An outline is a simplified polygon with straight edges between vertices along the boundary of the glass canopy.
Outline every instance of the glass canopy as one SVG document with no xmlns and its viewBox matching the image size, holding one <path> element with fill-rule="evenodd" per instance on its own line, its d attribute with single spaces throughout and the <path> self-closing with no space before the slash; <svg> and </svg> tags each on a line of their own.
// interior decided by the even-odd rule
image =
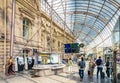
<svg viewBox="0 0 120 83">
<path fill-rule="evenodd" d="M 66 31 L 68 31 L 73 34 L 72 35 L 76 37 L 75 43 L 76 42 L 82 42 L 87 46 L 91 44 L 97 45 L 99 44 L 111 35 L 111 34 L 113 27 L 114 26 L 116 21 L 120 15 L 120 0 L 41 0 L 42 11 L 43 9 L 49 15 L 51 15 L 51 10 L 54 17 L 53 18 L 53 19 L 58 22 L 61 26 L 65 28 Z"/>
</svg>

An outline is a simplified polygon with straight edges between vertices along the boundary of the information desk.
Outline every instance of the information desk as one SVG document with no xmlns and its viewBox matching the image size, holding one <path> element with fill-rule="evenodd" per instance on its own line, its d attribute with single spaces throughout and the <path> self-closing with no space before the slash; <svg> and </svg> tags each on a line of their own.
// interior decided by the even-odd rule
<svg viewBox="0 0 120 83">
<path fill-rule="evenodd" d="M 63 64 L 50 64 L 46 65 L 34 65 L 34 67 L 32 68 L 34 71 L 34 75 L 37 76 L 35 75 L 40 76 L 45 76 L 52 75 L 56 75 L 63 72 L 63 68 L 66 66 Z"/>
</svg>

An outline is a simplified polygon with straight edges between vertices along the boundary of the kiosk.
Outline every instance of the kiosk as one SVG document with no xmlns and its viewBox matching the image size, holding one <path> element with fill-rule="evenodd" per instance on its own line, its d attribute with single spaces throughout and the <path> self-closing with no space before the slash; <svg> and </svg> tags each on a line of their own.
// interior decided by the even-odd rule
<svg viewBox="0 0 120 83">
<path fill-rule="evenodd" d="M 56 74 L 62 73 L 65 66 L 64 63 L 63 65 L 60 59 L 60 54 L 58 53 L 40 53 L 39 56 L 41 56 L 42 62 L 43 63 L 39 64 L 33 65 L 35 66 L 31 69 L 33 69 L 35 73 L 34 72 L 35 76 L 37 74 L 39 76 L 55 75 Z"/>
</svg>

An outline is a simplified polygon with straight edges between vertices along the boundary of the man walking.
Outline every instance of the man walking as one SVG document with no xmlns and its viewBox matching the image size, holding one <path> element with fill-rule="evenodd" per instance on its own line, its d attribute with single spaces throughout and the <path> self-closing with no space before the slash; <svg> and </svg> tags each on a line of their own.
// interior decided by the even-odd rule
<svg viewBox="0 0 120 83">
<path fill-rule="evenodd" d="M 110 76 L 110 66 L 109 57 L 107 57 L 107 60 L 105 65 L 106 67 L 106 72 L 108 79 Z"/>
<path fill-rule="evenodd" d="M 78 64 L 80 68 L 79 71 L 79 75 L 81 80 L 79 81 L 82 81 L 83 80 L 85 67 L 86 65 L 85 66 L 85 62 L 82 56 L 81 58 L 81 62 L 80 60 Z"/>
<path fill-rule="evenodd" d="M 98 57 L 100 58 L 96 60 L 97 70 L 97 78 L 98 80 L 99 71 L 100 73 L 100 77 L 103 78 L 102 72 L 103 68 L 103 59 L 102 61 L 101 56 Z"/>
</svg>

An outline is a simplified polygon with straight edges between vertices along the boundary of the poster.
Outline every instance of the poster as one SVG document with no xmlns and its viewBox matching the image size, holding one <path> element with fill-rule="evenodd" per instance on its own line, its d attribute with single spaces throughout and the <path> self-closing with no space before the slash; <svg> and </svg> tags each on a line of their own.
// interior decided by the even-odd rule
<svg viewBox="0 0 120 83">
<path fill-rule="evenodd" d="M 53 63 L 59 63 L 60 59 L 60 55 L 56 53 L 52 54 L 50 56 L 50 62 Z"/>
</svg>

